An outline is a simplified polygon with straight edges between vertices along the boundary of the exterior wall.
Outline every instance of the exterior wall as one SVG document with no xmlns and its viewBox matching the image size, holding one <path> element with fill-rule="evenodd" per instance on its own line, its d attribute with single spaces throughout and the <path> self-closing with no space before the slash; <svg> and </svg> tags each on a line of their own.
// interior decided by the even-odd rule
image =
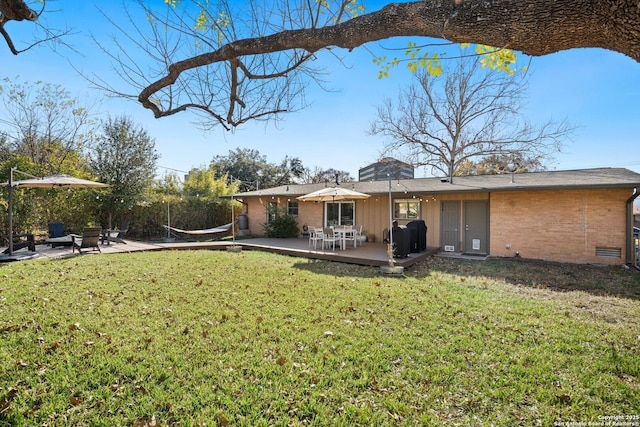
<svg viewBox="0 0 640 427">
<path fill-rule="evenodd" d="M 291 199 L 283 197 L 266 197 L 262 198 L 248 198 L 244 201 L 247 206 L 246 213 L 248 217 L 250 234 L 253 236 L 264 236 L 264 230 L 263 226 L 266 222 L 267 218 L 267 207 L 270 202 L 276 202 L 278 207 L 282 209 L 286 208 L 289 200 Z M 301 233 L 304 225 L 318 227 L 322 227 L 324 220 L 324 203 L 308 202 L 298 202 L 298 213 L 297 222 Z M 360 225 L 364 223 L 364 201 L 356 201 L 355 208 L 356 220 L 356 225 Z"/>
<path fill-rule="evenodd" d="M 625 239 L 626 203 L 631 191 L 623 189 L 598 190 L 553 190 L 463 193 L 442 194 L 422 196 L 421 215 L 427 226 L 427 246 L 441 247 L 441 229 L 440 225 L 441 203 L 450 200 L 461 202 L 461 222 L 464 221 L 464 200 L 489 200 L 489 252 L 491 256 L 512 257 L 518 252 L 521 257 L 566 262 L 619 265 L 625 262 Z M 355 201 L 355 225 L 363 225 L 363 232 L 374 235 L 377 242 L 381 242 L 384 229 L 389 227 L 389 201 L 386 195 L 376 195 L 368 199 Z M 264 235 L 263 225 L 266 221 L 266 209 L 270 201 L 277 201 L 279 209 L 286 207 L 288 199 L 284 197 L 246 198 L 247 209 L 243 212 L 248 216 L 251 235 L 258 236 Z M 298 224 L 302 232 L 303 225 L 322 226 L 324 218 L 324 203 L 299 202 Z M 620 257 L 596 256 L 596 247 L 620 250 Z M 394 199 L 403 197 L 394 194 Z M 459 229 L 464 230 L 462 222 Z M 402 224 L 408 221 L 398 221 Z"/>
<path fill-rule="evenodd" d="M 624 263 L 625 257 L 625 229 L 626 201 L 630 194 L 629 190 L 619 189 L 601 190 L 571 190 L 504 192 L 492 193 L 490 201 L 490 227 L 491 255 L 497 256 L 512 257 L 518 252 L 520 256 L 527 258 L 580 263 L 592 263 L 616 265 Z M 621 258 L 596 256 L 596 247 L 620 250 Z"/>
<path fill-rule="evenodd" d="M 258 198 L 248 198 L 243 201 L 246 205 L 246 208 L 244 212 L 248 218 L 248 224 L 251 236 L 259 236 L 264 235 L 264 231 L 262 226 L 266 221 L 266 201 L 263 206 Z"/>
</svg>

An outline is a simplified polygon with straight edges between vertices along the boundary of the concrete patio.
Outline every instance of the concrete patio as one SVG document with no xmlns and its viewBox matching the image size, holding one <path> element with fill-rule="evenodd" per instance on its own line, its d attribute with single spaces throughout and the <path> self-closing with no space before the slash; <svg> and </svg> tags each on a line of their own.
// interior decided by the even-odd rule
<svg viewBox="0 0 640 427">
<path fill-rule="evenodd" d="M 307 239 L 297 238 L 284 239 L 268 238 L 244 238 L 235 242 L 235 246 L 241 246 L 243 250 L 257 250 L 271 252 L 291 256 L 319 259 L 354 264 L 372 266 L 381 266 L 388 265 L 387 245 L 383 243 L 365 243 L 355 248 L 349 247 L 345 250 L 338 249 L 332 250 L 310 247 Z M 126 244 L 122 243 L 100 244 L 101 254 L 126 253 L 145 251 L 174 250 L 225 250 L 234 243 L 228 240 L 220 241 L 194 242 L 147 242 L 132 240 L 126 240 Z M 0 255 L 0 261 L 17 261 L 38 258 L 62 258 L 78 256 L 77 250 L 74 255 L 70 246 L 59 246 L 54 248 L 46 244 L 37 244 L 35 253 L 29 251 L 25 248 L 14 252 L 11 258 L 7 255 Z M 394 260 L 396 266 L 407 267 L 438 252 L 439 248 L 427 248 L 427 250 L 419 253 L 411 253 L 408 257 Z M 84 253 L 100 255 L 97 251 Z M 0 248 L 1 252 L 6 248 Z"/>
</svg>

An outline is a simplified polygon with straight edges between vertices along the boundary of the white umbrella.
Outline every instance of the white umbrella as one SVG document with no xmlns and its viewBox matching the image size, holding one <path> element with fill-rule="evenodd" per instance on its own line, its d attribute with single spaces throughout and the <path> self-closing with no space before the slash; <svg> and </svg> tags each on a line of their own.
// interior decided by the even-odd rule
<svg viewBox="0 0 640 427">
<path fill-rule="evenodd" d="M 13 187 L 41 188 L 54 188 L 58 187 L 79 188 L 89 188 L 108 187 L 108 185 L 103 183 L 73 177 L 61 174 L 48 176 L 41 178 L 34 178 L 25 180 L 13 181 L 13 173 L 18 172 L 23 173 L 12 167 L 9 176 L 9 181 L 1 184 L 3 186 L 8 186 L 8 208 L 9 230 L 8 234 L 9 242 L 9 256 L 13 256 L 13 215 L 12 211 L 13 207 Z"/>
<path fill-rule="evenodd" d="M 69 188 L 89 188 L 108 187 L 107 184 L 79 178 L 77 178 L 62 174 L 58 174 L 39 178 L 35 178 L 24 180 L 16 181 L 12 183 L 12 187 L 44 188 L 68 187 Z M 8 185 L 8 183 L 4 183 L 3 185 Z"/>
<path fill-rule="evenodd" d="M 327 187 L 302 196 L 297 197 L 298 200 L 305 201 L 316 201 L 320 202 L 325 201 L 348 200 L 365 199 L 370 197 L 370 195 L 339 187 Z"/>
</svg>

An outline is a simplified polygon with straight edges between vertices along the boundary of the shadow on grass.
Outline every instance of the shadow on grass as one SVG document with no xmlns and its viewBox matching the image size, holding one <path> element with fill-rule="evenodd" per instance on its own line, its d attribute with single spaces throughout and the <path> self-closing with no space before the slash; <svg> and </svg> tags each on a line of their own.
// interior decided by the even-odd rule
<svg viewBox="0 0 640 427">
<path fill-rule="evenodd" d="M 471 277 L 483 277 L 517 286 L 529 287 L 557 292 L 565 292 L 580 291 L 596 296 L 607 296 L 640 300 L 640 273 L 626 270 L 621 267 L 605 267 L 589 265 L 552 262 L 511 258 L 490 258 L 484 261 L 461 259 L 453 259 L 438 257 L 432 257 L 425 262 L 415 265 L 409 274 L 419 277 L 428 275 L 433 271 Z"/>
<path fill-rule="evenodd" d="M 314 259 L 305 259 L 300 261 L 295 263 L 293 267 L 303 270 L 309 271 L 318 274 L 323 274 L 338 277 L 378 278 L 385 277 L 400 279 L 404 279 L 406 275 L 383 275 L 379 266 L 363 266 L 333 261 Z"/>
<path fill-rule="evenodd" d="M 405 269 L 404 277 L 424 278 L 435 272 L 450 274 L 465 277 L 485 278 L 517 286 L 536 288 L 556 292 L 567 292 L 580 291 L 596 296 L 606 296 L 640 300 L 640 273 L 626 270 L 620 267 L 602 267 L 590 265 L 559 263 L 534 260 L 499 258 L 491 258 L 483 260 L 455 259 L 434 256 Z M 392 276 L 384 276 L 378 267 L 357 266 L 336 262 L 317 260 L 305 260 L 295 264 L 295 267 L 315 273 L 341 277 L 375 278 Z"/>
</svg>

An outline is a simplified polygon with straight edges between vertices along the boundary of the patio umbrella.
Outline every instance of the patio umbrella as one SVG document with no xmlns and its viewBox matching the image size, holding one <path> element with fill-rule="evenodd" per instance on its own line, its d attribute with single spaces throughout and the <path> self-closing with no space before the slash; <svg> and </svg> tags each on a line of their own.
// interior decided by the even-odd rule
<svg viewBox="0 0 640 427">
<path fill-rule="evenodd" d="M 316 201 L 320 202 L 327 201 L 348 200 L 363 199 L 369 198 L 371 195 L 339 187 L 328 187 L 297 197 L 298 200 L 305 201 Z"/>
<path fill-rule="evenodd" d="M 13 181 L 13 173 L 18 172 L 23 173 L 14 168 L 10 169 L 9 181 L 1 184 L 3 186 L 8 186 L 8 209 L 9 229 L 8 233 L 9 243 L 9 257 L 13 255 L 13 187 L 40 188 L 54 188 L 58 187 L 79 188 L 91 188 L 108 187 L 108 185 L 103 183 L 73 177 L 61 174 L 48 176 L 40 178 L 35 178 L 17 181 Z"/>
</svg>

